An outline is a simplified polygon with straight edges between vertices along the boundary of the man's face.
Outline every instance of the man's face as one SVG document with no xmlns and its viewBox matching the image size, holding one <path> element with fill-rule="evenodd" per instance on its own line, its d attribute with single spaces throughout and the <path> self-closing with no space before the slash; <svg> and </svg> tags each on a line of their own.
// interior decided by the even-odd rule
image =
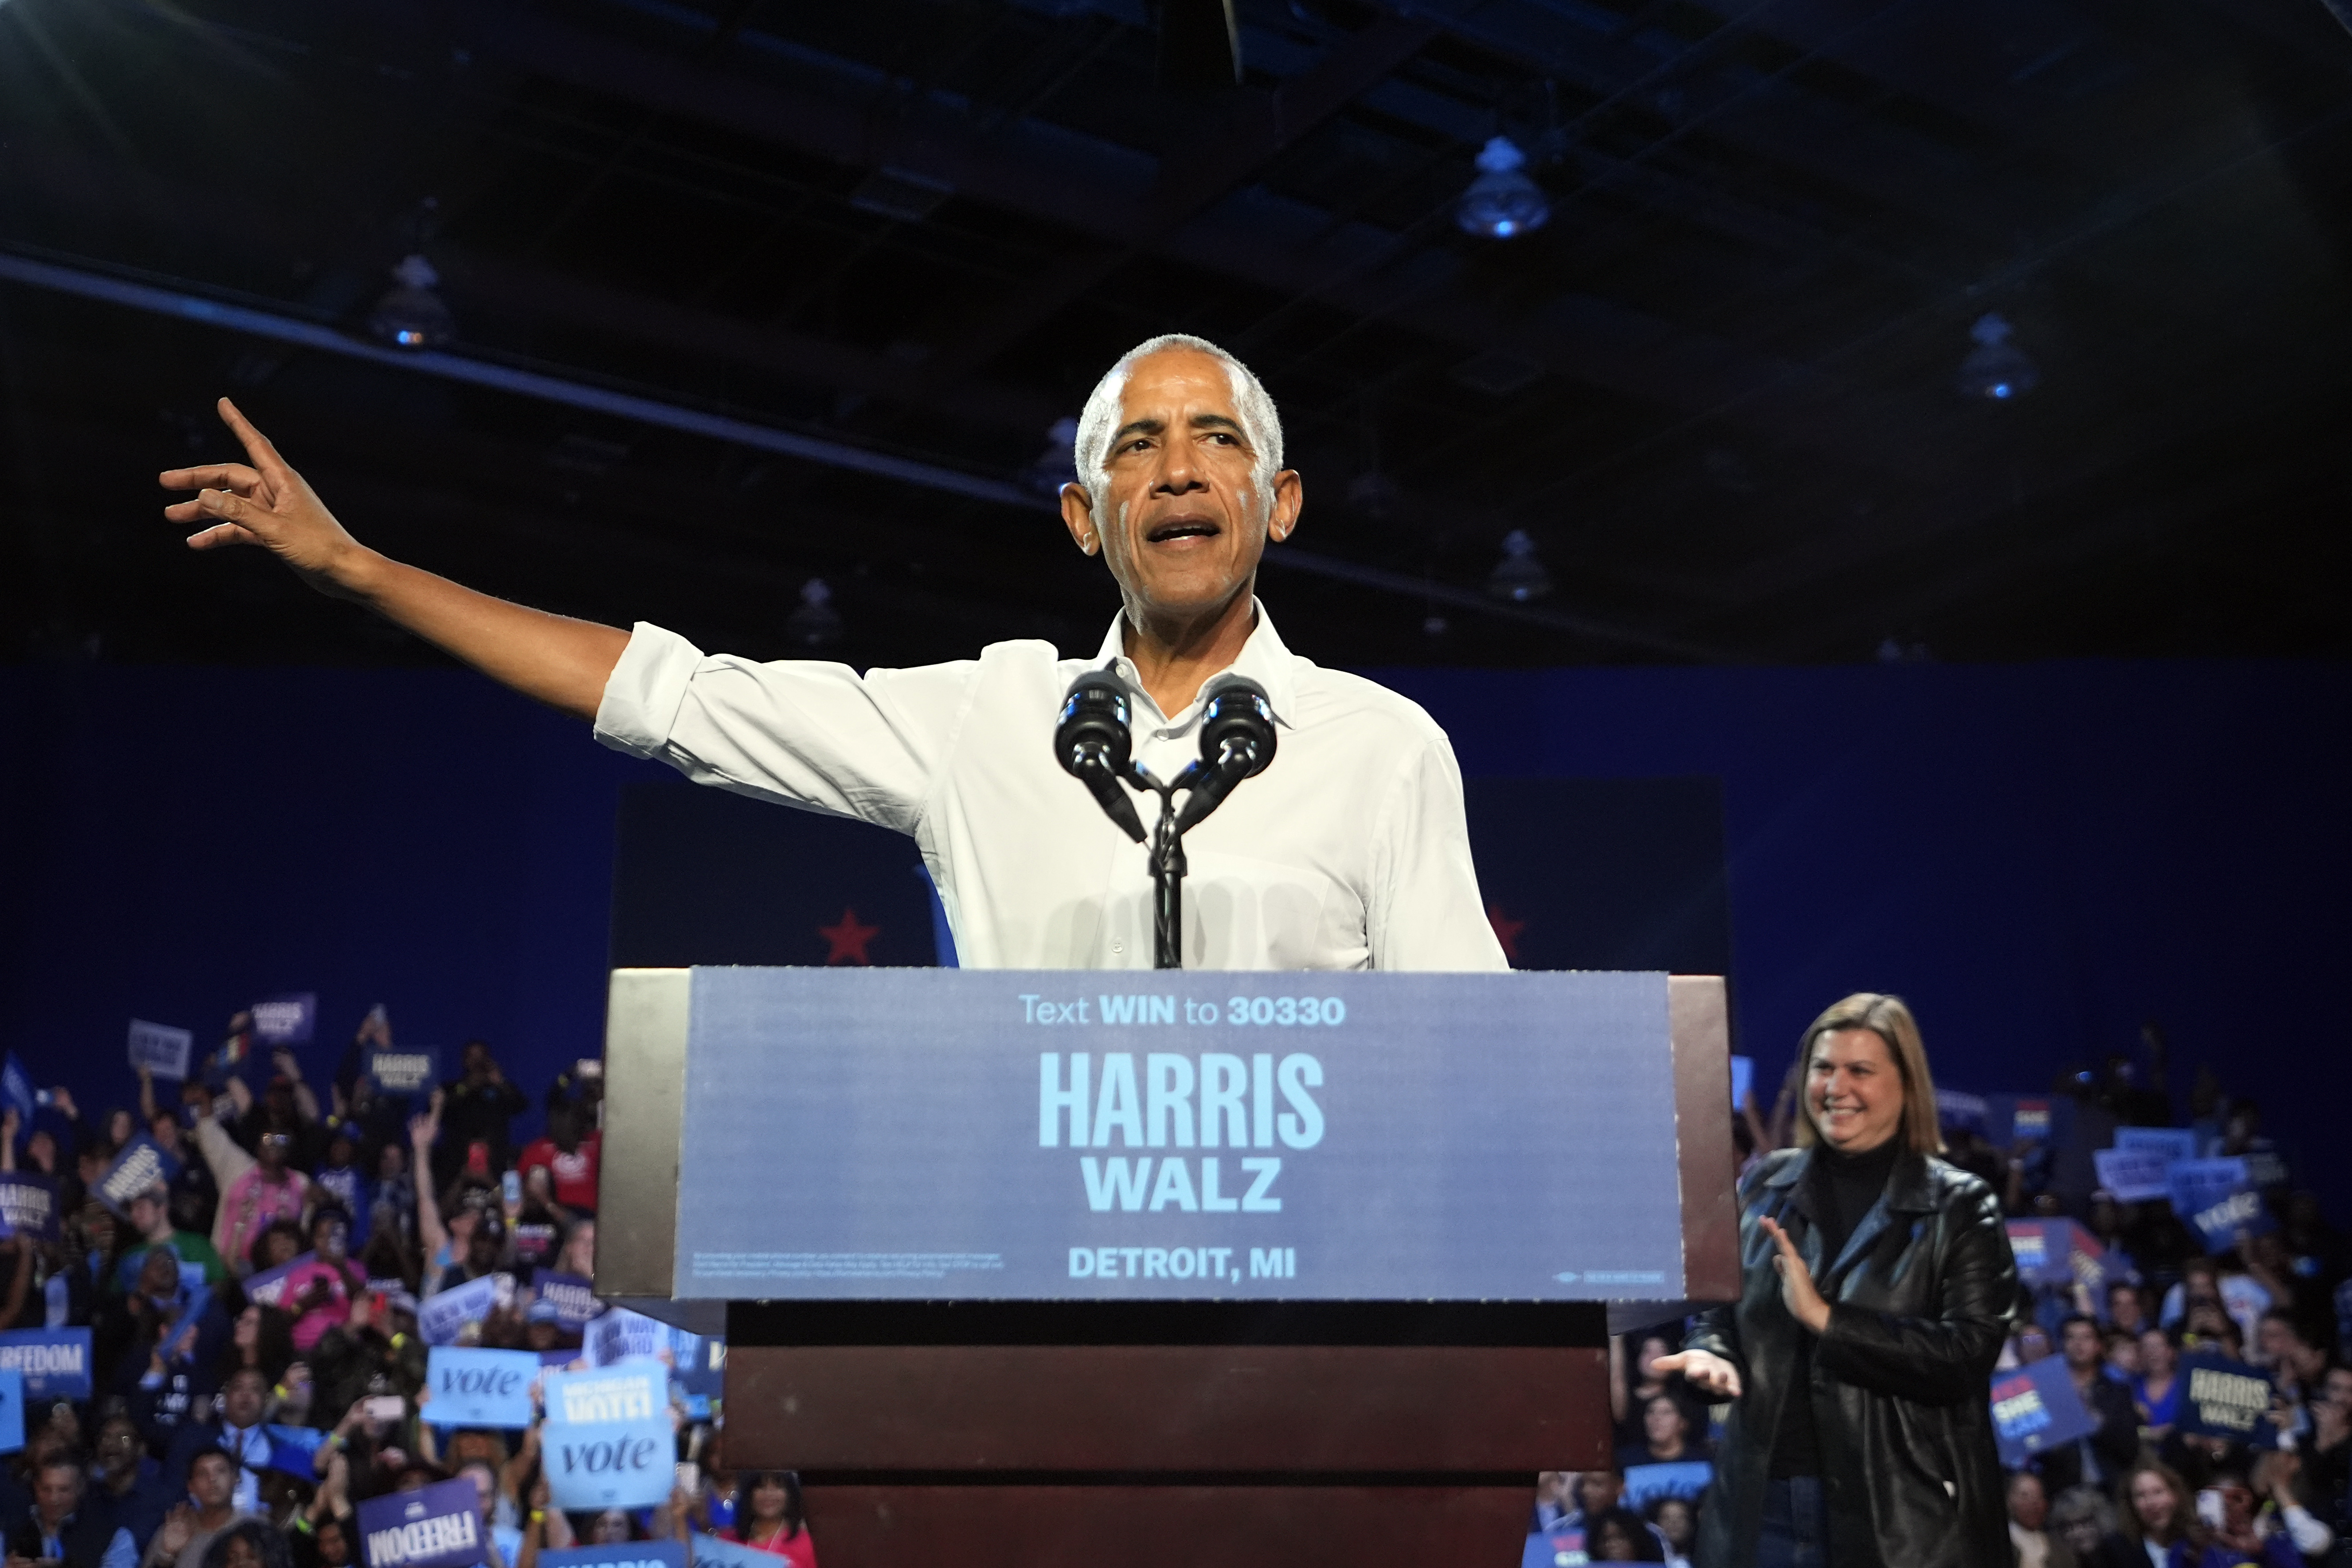
<svg viewBox="0 0 2352 1568">
<path fill-rule="evenodd" d="M 2323 1385 L 2322 1401 L 2335 1410 L 2340 1417 L 2352 1418 L 2352 1369 L 2336 1368 L 2327 1373 Z"/>
<path fill-rule="evenodd" d="M 2102 1347 L 2100 1338 L 2095 1327 L 2087 1322 L 2073 1321 L 2064 1326 L 2062 1349 L 2068 1366 L 2078 1371 L 2086 1370 L 2095 1366 L 2101 1358 Z"/>
<path fill-rule="evenodd" d="M 78 1505 L 83 1487 L 83 1474 L 76 1464 L 53 1464 L 44 1465 L 38 1474 L 36 1485 L 36 1503 L 44 1520 L 53 1525 L 61 1522 Z"/>
<path fill-rule="evenodd" d="M 1613 1470 L 1585 1471 L 1580 1476 L 1579 1491 L 1581 1508 L 1588 1517 L 1615 1507 L 1622 1489 L 1622 1479 Z"/>
<path fill-rule="evenodd" d="M 233 1490 L 235 1469 L 226 1455 L 205 1455 L 199 1458 L 191 1469 L 189 1490 L 200 1508 L 209 1510 L 220 1508 L 227 1503 Z"/>
<path fill-rule="evenodd" d="M 169 1233 L 168 1205 L 163 1199 L 152 1194 L 141 1194 L 133 1198 L 129 1207 L 130 1219 L 133 1227 L 142 1236 L 154 1237 L 160 1232 Z"/>
<path fill-rule="evenodd" d="M 108 1473 L 119 1475 L 127 1469 L 136 1468 L 142 1453 L 141 1438 L 135 1426 L 126 1420 L 118 1417 L 110 1419 L 100 1432 L 97 1447 L 100 1465 Z"/>
<path fill-rule="evenodd" d="M 241 1371 L 228 1382 L 223 1392 L 223 1411 L 225 1419 L 231 1425 L 241 1428 L 252 1426 L 261 1416 L 265 1394 L 264 1382 L 259 1374 L 248 1371 Z"/>
<path fill-rule="evenodd" d="M 2126 1286 L 2111 1290 L 2109 1298 L 2110 1317 L 2116 1326 L 2129 1330 L 2136 1330 L 2143 1321 L 2141 1305 L 2137 1289 Z"/>
<path fill-rule="evenodd" d="M 2032 1474 L 2021 1472 L 2011 1480 L 2008 1496 L 2009 1511 L 2013 1522 L 2028 1531 L 2042 1530 L 2047 1518 L 2047 1500 L 2041 1482 Z"/>
<path fill-rule="evenodd" d="M 1064 490 L 1063 518 L 1083 550 L 1101 549 L 1131 608 L 1180 616 L 1213 614 L 1248 587 L 1268 537 L 1285 538 L 1296 523 L 1302 493 L 1295 472 L 1276 476 L 1271 496 L 1260 493 L 1254 473 L 1258 456 L 1241 423 L 1226 363 L 1199 351 L 1177 349 L 1151 354 L 1132 366 L 1121 396 L 1119 423 L 1109 442 L 1105 494 L 1089 496 L 1076 486 Z"/>
<path fill-rule="evenodd" d="M 265 1169 L 274 1172 L 280 1170 L 286 1165 L 290 1155 L 291 1141 L 289 1134 L 280 1131 L 264 1133 L 257 1142 L 257 1152 L 259 1163 Z"/>
</svg>

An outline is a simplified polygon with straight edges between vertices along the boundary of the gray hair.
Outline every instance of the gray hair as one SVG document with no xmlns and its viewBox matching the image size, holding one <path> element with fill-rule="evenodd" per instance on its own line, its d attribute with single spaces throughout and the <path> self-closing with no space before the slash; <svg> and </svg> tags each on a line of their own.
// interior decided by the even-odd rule
<svg viewBox="0 0 2352 1568">
<path fill-rule="evenodd" d="M 1283 433 L 1276 405 L 1255 375 L 1233 354 L 1200 336 L 1171 332 L 1149 339 L 1125 353 L 1098 382 L 1086 402 L 1073 444 L 1074 468 L 1092 496 L 1099 498 L 1108 488 L 1108 441 L 1118 424 L 1124 388 L 1135 363 L 1152 353 L 1176 349 L 1198 351 L 1222 362 L 1227 370 L 1237 418 L 1256 457 L 1252 476 L 1261 509 L 1272 508 L 1274 479 L 1283 467 Z"/>
</svg>

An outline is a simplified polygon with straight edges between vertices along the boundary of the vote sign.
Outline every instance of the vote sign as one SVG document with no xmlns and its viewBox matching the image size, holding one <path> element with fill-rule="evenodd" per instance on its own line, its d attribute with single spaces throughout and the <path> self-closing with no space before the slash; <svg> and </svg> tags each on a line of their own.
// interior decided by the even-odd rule
<svg viewBox="0 0 2352 1568">
<path fill-rule="evenodd" d="M 2031 1457 L 2092 1434 L 2099 1424 L 2085 1405 L 2062 1357 L 2050 1356 L 2009 1372 L 1994 1373 L 1990 1397 L 2000 1463 L 2012 1468 L 2023 1466 Z"/>
<path fill-rule="evenodd" d="M 2235 1246 L 2241 1234 L 2263 1235 L 2276 1227 L 2250 1176 L 2245 1160 L 2233 1157 L 2171 1161 L 2168 1170 L 2171 1203 L 2177 1215 L 2197 1229 L 2210 1250 L 2218 1251 Z"/>
<path fill-rule="evenodd" d="M 478 1496 L 472 1478 L 462 1477 L 407 1492 L 396 1492 L 360 1501 L 356 1511 L 365 1568 L 470 1568 L 490 1557 L 489 1542 L 480 1516 Z"/>
<path fill-rule="evenodd" d="M 431 1395 L 422 1413 L 422 1419 L 436 1426 L 477 1426 L 518 1430 L 530 1426 L 533 1415 L 531 1389 L 541 1370 L 536 1352 L 433 1346 L 428 1352 L 427 1384 Z"/>
<path fill-rule="evenodd" d="M 2275 1435 L 2271 1415 L 2274 1387 L 2260 1369 L 2217 1355 L 2200 1354 L 2184 1358 L 2178 1370 L 2184 1385 L 2179 1409 L 2179 1429 L 2185 1433 L 2226 1438 L 2249 1445 L 2263 1443 Z"/>
<path fill-rule="evenodd" d="M 87 1399 L 92 1394 L 91 1370 L 92 1331 L 86 1327 L 52 1330 L 29 1330 L 0 1332 L 0 1367 L 21 1374 L 26 1397 L 37 1399 Z"/>
<path fill-rule="evenodd" d="M 677 1541 L 648 1542 L 541 1552 L 538 1556 L 541 1568 L 687 1568 L 686 1547 Z M 697 1559 L 706 1562 L 713 1561 L 698 1551 Z"/>
<path fill-rule="evenodd" d="M 545 1384 L 546 1420 L 541 1433 L 543 1463 L 556 1505 L 568 1510 L 649 1507 L 666 1500 L 675 1483 L 676 1442 L 668 1408 L 667 1367 L 648 1360 L 580 1373 L 547 1374 Z"/>
<path fill-rule="evenodd" d="M 144 1066 L 154 1078 L 182 1080 L 187 1077 L 193 1046 L 192 1031 L 132 1018 L 128 1028 L 128 1064 L 135 1070 Z"/>
<path fill-rule="evenodd" d="M 2114 1147 L 2118 1150 L 2139 1150 L 2155 1152 L 2165 1161 L 2195 1159 L 2198 1155 L 2198 1134 L 2191 1129 L 2166 1128 L 2121 1127 L 2114 1133 Z"/>
</svg>

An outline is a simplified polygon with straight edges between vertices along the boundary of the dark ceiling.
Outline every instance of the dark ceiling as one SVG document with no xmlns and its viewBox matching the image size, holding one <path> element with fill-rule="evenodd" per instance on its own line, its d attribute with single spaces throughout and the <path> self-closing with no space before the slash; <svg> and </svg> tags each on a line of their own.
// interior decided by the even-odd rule
<svg viewBox="0 0 2352 1568">
<path fill-rule="evenodd" d="M 613 622 L 654 618 L 736 652 L 782 655 L 803 583 L 831 583 L 853 663 L 927 661 L 1019 635 L 1090 647 L 1115 606 L 1107 578 L 1070 550 L 1045 499 L 1059 472 L 1046 436 L 1121 349 L 1156 331 L 1201 331 L 1249 360 L 1280 402 L 1310 501 L 1296 551 L 1276 551 L 1263 589 L 1294 647 L 1340 664 L 2032 658 L 2095 655 L 2344 656 L 2352 450 L 2352 37 L 2308 0 L 1239 0 L 1240 87 L 1168 85 L 1147 0 L 0 0 L 0 348 L 10 444 L 0 623 L 13 657 L 401 662 L 432 656 L 244 552 L 193 557 L 157 515 L 156 468 L 232 451 L 209 403 L 236 395 L 365 540 L 491 590 Z M 1553 216 L 1532 236 L 1482 240 L 1452 221 L 1479 146 L 1499 133 L 1528 149 Z M 412 249 L 432 260 L 458 331 L 446 363 L 365 356 L 367 314 Z M 2003 314 L 2042 382 L 2007 404 L 1963 398 L 1954 385 L 1973 321 Z M 1484 592 L 1507 532 L 1531 537 L 1556 586 L 1523 607 Z"/>
</svg>

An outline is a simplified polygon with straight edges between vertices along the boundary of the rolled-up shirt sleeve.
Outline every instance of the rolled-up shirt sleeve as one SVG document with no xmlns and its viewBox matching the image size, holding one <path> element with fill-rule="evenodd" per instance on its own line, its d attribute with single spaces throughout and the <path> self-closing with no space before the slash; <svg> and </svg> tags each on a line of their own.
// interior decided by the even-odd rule
<svg viewBox="0 0 2352 1568">
<path fill-rule="evenodd" d="M 639 622 L 605 689 L 594 723 L 597 740 L 614 749 L 669 763 L 698 783 L 910 833 L 917 831 L 969 702 L 976 661 L 860 673 L 839 663 L 797 660 L 767 662 L 705 654 L 682 636 Z"/>
</svg>

